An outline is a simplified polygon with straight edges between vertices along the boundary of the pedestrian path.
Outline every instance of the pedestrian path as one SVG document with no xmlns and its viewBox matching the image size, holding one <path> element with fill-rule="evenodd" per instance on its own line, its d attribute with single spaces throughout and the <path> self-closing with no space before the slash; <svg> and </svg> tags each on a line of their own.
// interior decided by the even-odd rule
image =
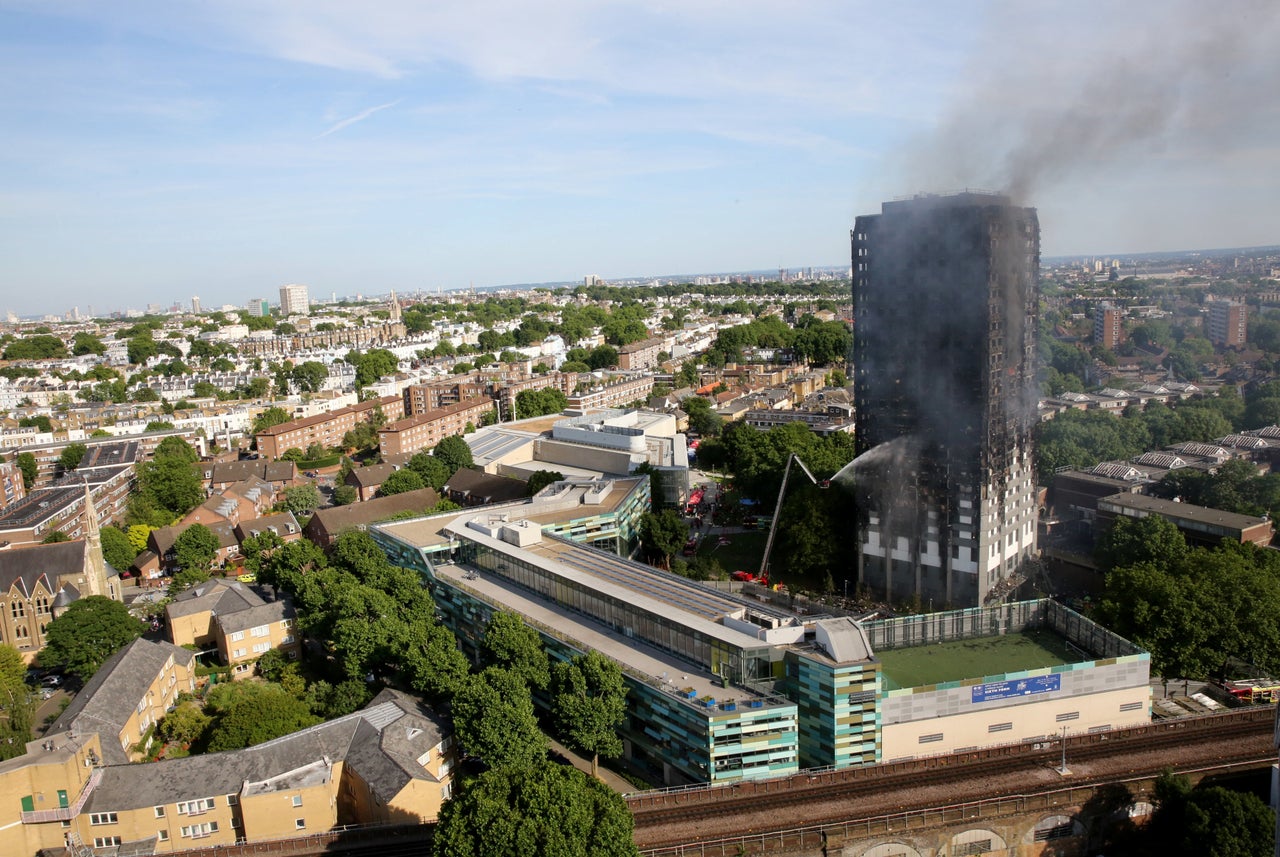
<svg viewBox="0 0 1280 857">
<path fill-rule="evenodd" d="M 550 746 L 553 755 L 558 754 L 589 776 L 591 772 L 591 760 L 566 747 L 555 739 L 550 739 Z M 638 791 L 637 787 L 610 769 L 605 768 L 602 763 L 598 769 L 600 781 L 613 790 L 624 794 Z"/>
</svg>

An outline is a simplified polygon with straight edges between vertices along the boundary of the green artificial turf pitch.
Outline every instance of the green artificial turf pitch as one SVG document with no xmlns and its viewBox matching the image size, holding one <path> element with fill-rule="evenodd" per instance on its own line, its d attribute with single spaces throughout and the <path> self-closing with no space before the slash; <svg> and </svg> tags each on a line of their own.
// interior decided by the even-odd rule
<svg viewBox="0 0 1280 857">
<path fill-rule="evenodd" d="M 1050 631 L 1030 630 L 1025 632 L 880 651 L 876 653 L 881 662 L 885 689 L 908 688 L 959 680 L 981 678 L 1021 671 L 1089 660 L 1090 656 L 1070 647 L 1065 640 Z"/>
</svg>

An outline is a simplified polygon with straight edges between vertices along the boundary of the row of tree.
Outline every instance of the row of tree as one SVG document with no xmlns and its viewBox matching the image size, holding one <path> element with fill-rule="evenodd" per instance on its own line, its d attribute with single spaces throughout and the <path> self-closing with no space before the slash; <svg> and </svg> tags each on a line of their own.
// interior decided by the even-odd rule
<svg viewBox="0 0 1280 857">
<path fill-rule="evenodd" d="M 1224 676 L 1231 663 L 1251 664 L 1264 674 L 1280 674 L 1280 553 L 1248 544 L 1226 543 L 1214 548 L 1190 548 L 1176 525 L 1155 515 L 1140 519 L 1118 518 L 1098 544 L 1099 565 L 1106 573 L 1106 587 L 1096 617 L 1107 627 L 1150 652 L 1153 672 L 1165 677 L 1207 678 Z"/>
</svg>

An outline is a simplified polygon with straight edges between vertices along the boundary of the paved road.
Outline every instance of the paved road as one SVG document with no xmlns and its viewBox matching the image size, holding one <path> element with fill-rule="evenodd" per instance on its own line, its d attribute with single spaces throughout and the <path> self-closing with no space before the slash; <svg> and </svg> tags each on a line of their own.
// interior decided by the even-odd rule
<svg viewBox="0 0 1280 857">
<path fill-rule="evenodd" d="M 62 710 L 64 701 L 68 703 L 75 695 L 65 687 L 60 687 L 53 692 L 48 699 L 41 699 L 34 713 L 32 731 L 34 739 L 42 738 L 46 732 L 47 728 Z"/>
</svg>

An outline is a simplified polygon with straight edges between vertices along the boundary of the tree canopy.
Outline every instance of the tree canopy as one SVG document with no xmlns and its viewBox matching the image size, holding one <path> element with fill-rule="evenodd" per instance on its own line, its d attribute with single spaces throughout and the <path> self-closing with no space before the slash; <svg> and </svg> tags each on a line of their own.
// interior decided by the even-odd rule
<svg viewBox="0 0 1280 857">
<path fill-rule="evenodd" d="M 406 468 L 395 471 L 387 476 L 378 489 L 378 496 L 383 497 L 422 489 L 426 486 L 421 476 L 413 469 Z"/>
<path fill-rule="evenodd" d="M 41 665 L 63 669 L 87 681 L 110 656 L 141 635 L 144 629 L 144 623 L 132 616 L 125 605 L 106 597 L 94 595 L 84 597 L 74 602 L 60 615 L 51 622 L 46 630 L 46 644 L 40 655 Z"/>
<path fill-rule="evenodd" d="M 116 527 L 108 526 L 100 529 L 102 547 L 104 558 L 108 564 L 119 571 L 127 570 L 137 557 L 138 551 L 135 551 L 126 533 Z"/>
<path fill-rule="evenodd" d="M 467 678 L 458 688 L 452 699 L 453 722 L 458 743 L 467 755 L 478 758 L 491 768 L 526 768 L 546 759 L 547 740 L 539 728 L 528 687 L 522 677 L 514 671 L 491 666 Z"/>
<path fill-rule="evenodd" d="M 592 776 L 598 776 L 598 756 L 614 757 L 622 754 L 623 744 L 616 731 L 625 718 L 627 690 L 619 664 L 596 651 L 591 651 L 566 662 L 557 663 L 552 670 L 550 691 L 553 714 L 559 733 L 570 746 L 592 756 Z"/>
<path fill-rule="evenodd" d="M 516 419 L 523 419 L 550 414 L 560 413 L 567 407 L 568 399 L 560 389 L 551 386 L 538 390 L 523 390 L 516 394 Z"/>
<path fill-rule="evenodd" d="M 460 434 L 443 438 L 431 453 L 449 468 L 450 476 L 459 469 L 465 467 L 471 467 L 474 463 L 472 451 Z"/>
<path fill-rule="evenodd" d="M 61 339 L 55 336 L 47 334 L 38 334 L 14 340 L 7 345 L 3 353 L 3 360 L 34 360 L 54 358 L 67 356 L 67 350 Z"/>
<path fill-rule="evenodd" d="M 690 430 L 704 437 L 714 437 L 720 435 L 724 424 L 723 418 L 715 412 L 712 402 L 708 399 L 701 396 L 689 396 L 681 401 L 680 406 L 688 415 Z"/>
<path fill-rule="evenodd" d="M 560 471 L 538 470 L 531 474 L 526 483 L 526 495 L 532 496 L 545 487 L 556 482 L 564 480 L 564 476 Z"/>
<path fill-rule="evenodd" d="M 539 634 L 516 614 L 508 611 L 499 611 L 494 613 L 487 625 L 480 646 L 480 660 L 484 666 L 495 666 L 512 671 L 521 677 L 530 688 L 542 690 L 546 688 L 550 679 L 550 664 Z"/>
<path fill-rule="evenodd" d="M 312 714 L 306 702 L 295 697 L 278 684 L 266 682 L 232 682 L 217 685 L 207 693 L 205 711 L 213 718 L 207 733 L 207 749 L 211 752 L 238 749 L 255 745 L 299 730 L 320 722 L 320 718 Z"/>
<path fill-rule="evenodd" d="M 699 448 L 699 457 L 706 465 L 721 465 L 734 473 L 735 484 L 745 497 L 763 500 L 776 496 L 784 473 L 787 456 L 793 452 L 799 456 L 817 479 L 830 478 L 854 458 L 855 452 L 852 434 L 836 433 L 823 437 L 814 433 L 803 423 L 792 423 L 774 427 L 764 433 L 739 421 L 726 427 L 720 439 L 704 442 Z"/>
<path fill-rule="evenodd" d="M 35 706 L 31 689 L 25 682 L 27 666 L 20 652 L 12 645 L 0 644 L 0 707 L 3 711 L 0 715 L 0 760 L 16 757 L 25 753 L 25 744 L 31 740 L 31 727 Z"/>
<path fill-rule="evenodd" d="M 1143 853 L 1187 857 L 1269 857 L 1274 851 L 1275 817 L 1268 806 L 1254 794 L 1230 790 L 1219 786 L 1202 785 L 1192 789 L 1187 778 L 1166 772 L 1157 779 L 1155 786 L 1156 810 L 1142 834 Z"/>
<path fill-rule="evenodd" d="M 1106 574 L 1106 587 L 1097 617 L 1112 630 L 1151 652 L 1152 671 L 1167 678 L 1178 677 L 1203 678 L 1222 674 L 1231 659 L 1240 659 L 1268 673 L 1280 672 L 1280 556 L 1250 544 L 1225 543 L 1216 548 L 1179 549 L 1177 542 L 1164 528 L 1155 528 L 1151 546 L 1143 546 L 1127 534 L 1112 540 L 1105 556 L 1121 556 L 1133 564 L 1114 567 Z"/>
<path fill-rule="evenodd" d="M 23 452 L 16 456 L 16 463 L 21 473 L 24 485 L 24 489 L 29 490 L 34 484 L 38 474 L 38 462 L 33 453 Z"/>
<path fill-rule="evenodd" d="M 271 406 L 262 411 L 254 420 L 252 426 L 252 432 L 256 434 L 268 428 L 290 422 L 292 418 L 288 411 L 278 406 Z"/>
<path fill-rule="evenodd" d="M 424 487 L 430 487 L 439 492 L 451 476 L 453 472 L 445 461 L 424 450 L 413 455 L 406 464 L 406 468 L 420 475 Z"/>
<path fill-rule="evenodd" d="M 85 444 L 81 443 L 70 443 L 61 453 L 58 460 L 59 466 L 62 470 L 67 471 L 75 470 L 79 465 L 87 452 L 87 448 Z"/>
<path fill-rule="evenodd" d="M 321 495 L 313 483 L 287 487 L 284 491 L 284 501 L 287 509 L 296 515 L 316 509 L 321 504 Z"/>
<path fill-rule="evenodd" d="M 418 573 L 392 565 L 368 533 L 353 531 L 341 535 L 327 556 L 309 541 L 292 542 L 258 552 L 259 580 L 279 586 L 293 596 L 301 632 L 330 646 L 344 679 L 364 680 L 368 674 L 400 680 L 429 697 L 449 696 L 468 672 L 468 665 L 452 634 L 435 619 L 435 607 Z"/>
<path fill-rule="evenodd" d="M 378 381 L 381 377 L 394 373 L 398 365 L 398 359 L 391 351 L 375 348 L 362 352 L 354 350 L 346 355 L 345 360 L 356 368 L 356 378 L 355 383 L 358 390 Z"/>
<path fill-rule="evenodd" d="M 670 509 L 664 509 L 658 512 L 648 512 L 643 515 L 640 530 L 641 546 L 647 561 L 657 567 L 670 569 L 671 560 L 681 549 L 689 537 L 689 527 L 677 511 Z"/>
<path fill-rule="evenodd" d="M 139 467 L 138 486 L 130 502 L 130 521 L 157 527 L 168 525 L 201 503 L 206 498 L 203 484 L 192 465 L 198 460 L 198 454 L 180 437 L 172 436 L 164 439 L 156 448 L 151 461 L 145 462 Z"/>
<path fill-rule="evenodd" d="M 317 361 L 304 361 L 293 368 L 290 374 L 290 379 L 295 387 L 302 392 L 319 392 L 328 378 L 328 369 L 324 364 Z"/>
<path fill-rule="evenodd" d="M 634 819 L 621 796 L 576 769 L 544 761 L 526 768 L 487 770 L 465 785 L 461 794 L 444 804 L 432 846 L 435 857 L 577 857 L 637 857 L 638 851 L 633 840 Z"/>
</svg>

